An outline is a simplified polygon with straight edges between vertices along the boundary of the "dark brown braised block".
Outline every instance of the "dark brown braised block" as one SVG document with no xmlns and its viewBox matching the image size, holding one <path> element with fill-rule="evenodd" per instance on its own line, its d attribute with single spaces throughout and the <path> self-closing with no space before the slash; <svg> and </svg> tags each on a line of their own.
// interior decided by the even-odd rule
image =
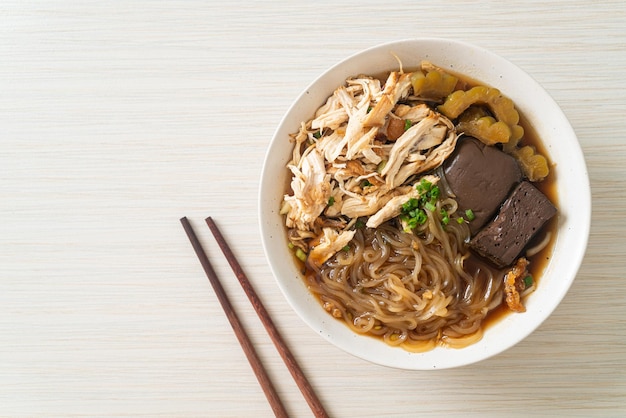
<svg viewBox="0 0 626 418">
<path fill-rule="evenodd" d="M 556 214 L 556 209 L 546 196 L 530 183 L 525 181 L 519 184 L 503 204 L 494 220 L 477 233 L 475 237 L 471 239 L 470 246 L 476 253 L 490 260 L 498 267 L 503 267 L 512 264 L 535 234 L 542 228 L 544 224 Z"/>
<path fill-rule="evenodd" d="M 455 151 L 444 163 L 444 170 L 446 181 L 455 195 L 461 214 L 470 208 L 476 217 L 469 224 L 471 235 L 477 233 L 487 222 L 491 220 L 501 205 L 515 186 L 522 180 L 522 173 L 517 163 L 513 157 L 492 146 L 487 146 L 478 140 L 470 137 L 463 137 L 459 142 Z"/>
</svg>

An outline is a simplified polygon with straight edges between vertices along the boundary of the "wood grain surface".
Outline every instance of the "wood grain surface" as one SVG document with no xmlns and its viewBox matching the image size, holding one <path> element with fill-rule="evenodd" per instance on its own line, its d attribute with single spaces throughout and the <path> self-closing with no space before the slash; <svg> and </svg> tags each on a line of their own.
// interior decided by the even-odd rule
<svg viewBox="0 0 626 418">
<path fill-rule="evenodd" d="M 208 215 L 216 220 L 275 323 L 331 417 L 408 417 L 421 416 L 510 417 L 515 416 L 626 417 L 626 142 L 623 135 L 626 110 L 626 4 L 622 1 L 445 1 L 396 2 L 350 1 L 50 1 L 0 1 L 0 417 L 266 417 L 273 413 L 178 221 L 184 215 L 190 219 L 291 416 L 311 417 L 310 410 L 203 221 Z M 258 182 L 265 151 L 276 126 L 295 97 L 321 72 L 348 55 L 386 41 L 423 36 L 447 37 L 475 43 L 511 60 L 538 80 L 561 106 L 576 131 L 585 154 L 592 187 L 593 219 L 587 254 L 571 291 L 547 322 L 516 347 L 474 366 L 431 372 L 412 372 L 376 366 L 344 353 L 317 336 L 292 311 L 274 281 L 263 254 L 257 216 Z"/>
</svg>

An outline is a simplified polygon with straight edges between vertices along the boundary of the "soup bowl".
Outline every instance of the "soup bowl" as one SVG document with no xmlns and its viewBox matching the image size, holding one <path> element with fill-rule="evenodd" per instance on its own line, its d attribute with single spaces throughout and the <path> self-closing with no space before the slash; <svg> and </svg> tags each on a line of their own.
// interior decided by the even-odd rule
<svg viewBox="0 0 626 418">
<path fill-rule="evenodd" d="M 448 39 L 421 38 L 401 40 L 378 45 L 355 54 L 330 67 L 304 89 L 289 108 L 277 127 L 266 154 L 261 175 L 259 197 L 259 220 L 265 254 L 278 286 L 297 315 L 317 334 L 344 351 L 362 359 L 384 366 L 413 370 L 443 369 L 472 364 L 503 352 L 521 341 L 538 328 L 559 305 L 574 281 L 585 253 L 590 228 L 591 202 L 587 169 L 577 137 L 566 117 L 554 100 L 532 77 L 506 59 L 475 45 Z M 550 258 L 544 268 L 535 291 L 525 299 L 526 313 L 510 313 L 488 327 L 479 341 L 463 348 L 438 347 L 422 353 L 412 353 L 386 344 L 381 340 L 355 333 L 344 323 L 332 317 L 309 290 L 289 248 L 284 218 L 280 213 L 281 202 L 288 189 L 290 174 L 285 165 L 291 160 L 292 146 L 290 135 L 297 132 L 302 121 L 309 120 L 317 109 L 347 78 L 361 74 L 376 75 L 399 69 L 399 60 L 405 69 L 418 67 L 424 59 L 440 67 L 499 90 L 514 101 L 517 109 L 541 141 L 554 169 L 558 212 L 557 229 Z"/>
</svg>

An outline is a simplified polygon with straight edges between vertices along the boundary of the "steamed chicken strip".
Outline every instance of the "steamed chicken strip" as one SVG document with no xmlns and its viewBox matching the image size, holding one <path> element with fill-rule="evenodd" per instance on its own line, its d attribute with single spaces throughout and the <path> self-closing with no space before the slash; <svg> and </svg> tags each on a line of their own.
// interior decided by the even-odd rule
<svg viewBox="0 0 626 418">
<path fill-rule="evenodd" d="M 386 193 L 373 193 L 368 195 L 347 197 L 343 202 L 341 213 L 350 218 L 355 218 L 372 215 L 375 213 L 393 197 L 393 195 Z"/>
<path fill-rule="evenodd" d="M 301 160 L 301 167 L 290 165 L 289 167 L 293 174 L 291 185 L 293 192 L 293 196 L 285 196 L 285 200 L 290 206 L 286 221 L 288 227 L 295 227 L 302 230 L 309 230 L 317 218 L 322 212 L 326 206 L 331 193 L 329 177 L 326 173 L 323 155 L 316 148 L 311 148 L 309 152 L 304 155 Z"/>
<path fill-rule="evenodd" d="M 406 110 L 405 116 L 411 113 L 423 118 L 413 125 L 396 140 L 389 154 L 389 158 L 381 173 L 386 179 L 387 186 L 393 188 L 402 183 L 411 175 L 426 171 L 440 165 L 454 149 L 456 142 L 456 137 L 451 122 L 444 117 L 432 111 L 425 113 L 422 107 L 416 105 L 415 109 Z"/>
<path fill-rule="evenodd" d="M 410 187 L 406 193 L 396 196 L 388 200 L 374 215 L 370 216 L 366 224 L 367 228 L 376 228 L 386 221 L 400 215 L 402 205 L 407 202 L 412 198 L 419 198 L 421 194 L 416 187 Z M 428 175 L 419 180 L 425 180 L 434 185 L 440 180 L 437 176 Z"/>
<path fill-rule="evenodd" d="M 336 129 L 348 121 L 349 115 L 336 94 L 334 94 L 328 98 L 326 102 L 316 113 L 315 117 L 311 122 L 311 128 L 315 130 L 322 130 L 326 128 L 332 129 Z"/>
<path fill-rule="evenodd" d="M 413 161 L 409 158 L 409 162 L 401 167 L 396 174 L 393 180 L 393 184 L 400 184 L 413 175 L 425 172 L 439 167 L 443 162 L 455 149 L 458 137 L 455 133 L 449 131 L 448 135 L 445 141 L 430 153 L 423 159 Z"/>
<path fill-rule="evenodd" d="M 385 87 L 382 94 L 375 105 L 368 114 L 364 122 L 365 127 L 379 126 L 383 126 L 389 113 L 401 98 L 407 96 L 411 87 L 411 73 L 407 73 L 391 72 L 385 84 Z"/>
<path fill-rule="evenodd" d="M 352 230 L 343 231 L 340 233 L 332 228 L 323 228 L 323 235 L 319 238 L 319 242 L 313 248 L 309 254 L 308 261 L 316 266 L 320 266 L 336 253 L 346 247 L 352 239 L 356 231 Z"/>
<path fill-rule="evenodd" d="M 409 128 L 401 137 L 397 139 L 389 154 L 389 158 L 381 173 L 386 179 L 387 185 L 391 188 L 395 187 L 394 178 L 402 165 L 412 151 L 418 151 L 423 148 L 419 143 L 426 137 L 426 133 L 432 129 L 439 120 L 435 115 L 431 115 L 423 119 L 417 124 Z"/>
</svg>

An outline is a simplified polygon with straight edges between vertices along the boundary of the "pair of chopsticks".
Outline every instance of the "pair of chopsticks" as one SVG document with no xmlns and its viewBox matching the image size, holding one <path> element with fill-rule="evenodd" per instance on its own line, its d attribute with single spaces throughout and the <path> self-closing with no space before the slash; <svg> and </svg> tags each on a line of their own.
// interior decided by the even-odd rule
<svg viewBox="0 0 626 418">
<path fill-rule="evenodd" d="M 312 411 L 316 417 L 328 417 L 322 405 L 295 359 L 285 343 L 230 248 L 212 218 L 208 216 L 205 220 L 208 226 L 265 328 Z M 187 218 L 183 217 L 180 221 L 211 284 L 226 315 L 267 398 L 276 417 L 288 417 L 286 410 L 277 394 L 275 389 L 252 344 L 236 314 L 200 242 Z"/>
</svg>

